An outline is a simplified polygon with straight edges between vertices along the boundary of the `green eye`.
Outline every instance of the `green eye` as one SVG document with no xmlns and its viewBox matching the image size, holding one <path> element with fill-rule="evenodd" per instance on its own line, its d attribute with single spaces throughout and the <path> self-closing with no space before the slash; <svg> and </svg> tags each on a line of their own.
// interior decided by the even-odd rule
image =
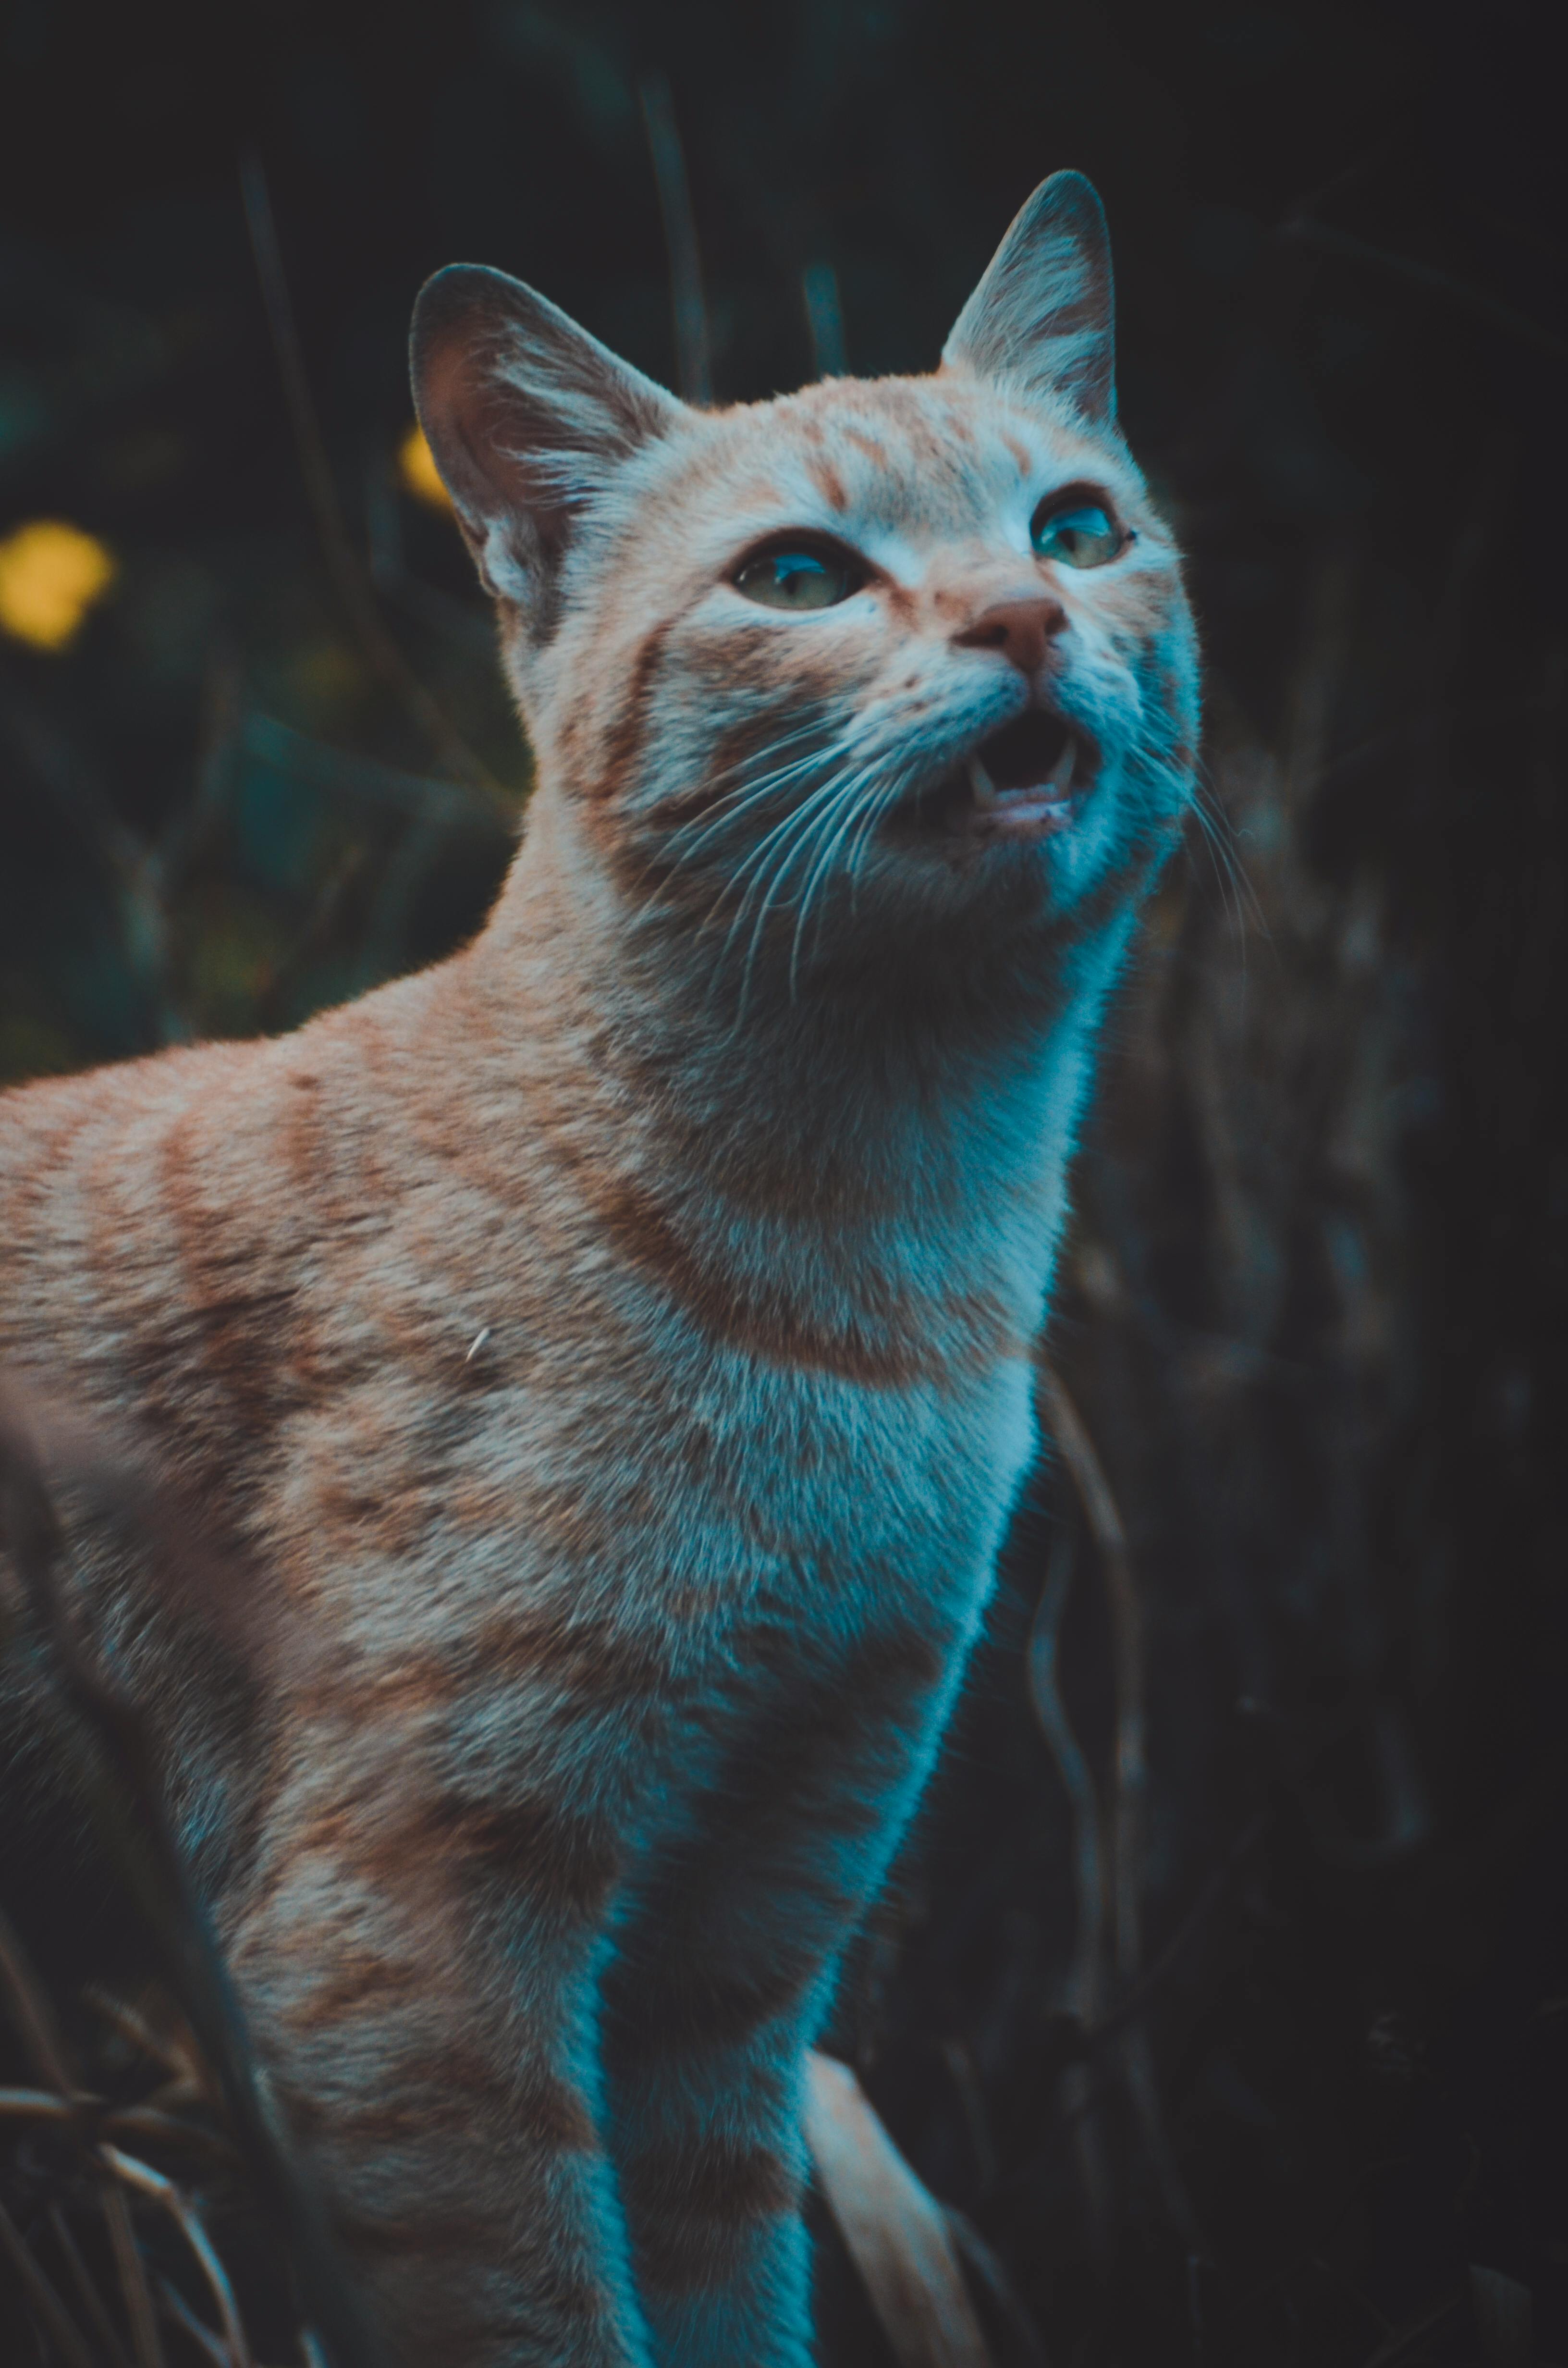
<svg viewBox="0 0 1568 2368">
<path fill-rule="evenodd" d="M 1054 509 L 1040 508 L 1031 526 L 1031 541 L 1038 555 L 1080 569 L 1100 566 L 1119 555 L 1128 538 L 1101 506 L 1076 498 Z"/>
<path fill-rule="evenodd" d="M 861 579 L 846 556 L 802 548 L 779 547 L 748 562 L 733 579 L 738 591 L 756 604 L 799 611 L 825 609 L 842 601 L 859 586 Z"/>
</svg>

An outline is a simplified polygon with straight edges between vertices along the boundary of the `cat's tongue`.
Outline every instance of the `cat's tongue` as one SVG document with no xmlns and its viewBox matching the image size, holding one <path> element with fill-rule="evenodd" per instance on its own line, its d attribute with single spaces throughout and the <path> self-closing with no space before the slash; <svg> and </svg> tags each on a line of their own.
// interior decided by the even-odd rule
<svg viewBox="0 0 1568 2368">
<path fill-rule="evenodd" d="M 989 736 L 967 761 L 966 771 L 972 800 L 971 827 L 997 835 L 1036 836 L 1064 828 L 1072 819 L 1072 779 L 1079 750 L 1075 734 L 1059 716 L 1035 710 Z"/>
</svg>

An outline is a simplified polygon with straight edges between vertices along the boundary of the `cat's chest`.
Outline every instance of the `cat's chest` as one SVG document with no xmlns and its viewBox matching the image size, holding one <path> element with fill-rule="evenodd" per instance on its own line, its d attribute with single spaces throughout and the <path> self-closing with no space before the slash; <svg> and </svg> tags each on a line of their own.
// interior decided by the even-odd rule
<svg viewBox="0 0 1568 2368">
<path fill-rule="evenodd" d="M 340 1292 L 330 1315 L 346 1346 L 318 1361 L 319 1400 L 288 1432 L 268 1494 L 284 1555 L 376 1664 L 411 1652 L 458 1672 L 528 1671 L 540 1650 L 647 1668 L 653 1692 L 738 1685 L 787 1639 L 856 1634 L 885 1618 L 946 1631 L 980 1600 L 1034 1439 L 1024 1288 L 1011 1288 L 1000 1260 L 970 1269 L 961 1299 L 949 1282 L 960 1260 L 932 1261 L 932 1287 L 894 1287 L 884 1267 L 775 1316 L 790 1269 L 778 1259 L 717 1289 L 666 1258 L 656 1273 L 608 1240 L 582 1199 L 554 1227 L 494 1224 L 483 1266 L 453 1258 L 447 1229 L 427 1224 L 376 1264 L 378 1290 L 392 1270 L 401 1286 L 367 1311 Z M 755 1629 L 763 1659 L 744 1649 Z"/>
<path fill-rule="evenodd" d="M 983 1582 L 1034 1441 L 1029 1368 L 1021 1357 L 1001 1358 L 971 1373 L 879 1386 L 814 1367 L 770 1365 L 732 1349 L 709 1349 L 647 1367 L 642 1387 L 613 1401 L 589 1372 L 528 1395 L 502 1417 L 490 1453 L 511 1473 L 515 1533 L 533 1585 L 643 1606 L 678 1622 L 854 1627 L 895 1603 L 955 1605 Z"/>
</svg>

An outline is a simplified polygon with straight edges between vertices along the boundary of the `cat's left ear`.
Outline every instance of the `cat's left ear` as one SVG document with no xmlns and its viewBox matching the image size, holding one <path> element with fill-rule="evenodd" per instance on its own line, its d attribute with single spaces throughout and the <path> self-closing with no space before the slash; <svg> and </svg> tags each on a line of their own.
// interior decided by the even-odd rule
<svg viewBox="0 0 1568 2368">
<path fill-rule="evenodd" d="M 1080 173 L 1061 170 L 1045 180 L 1025 202 L 955 324 L 943 350 L 943 366 L 960 367 L 1028 393 L 1062 394 L 1093 423 L 1109 425 L 1115 418 L 1113 285 L 1108 234 L 1103 207 L 1092 184 Z"/>
<path fill-rule="evenodd" d="M 677 399 L 621 360 L 544 297 L 497 269 L 456 264 L 434 275 L 417 298 L 411 337 L 411 373 L 417 415 L 483 582 L 493 596 L 522 610 L 535 634 L 547 632 L 556 614 L 556 575 L 580 515 L 622 464 L 651 438 L 668 433 L 684 413 Z"/>
</svg>

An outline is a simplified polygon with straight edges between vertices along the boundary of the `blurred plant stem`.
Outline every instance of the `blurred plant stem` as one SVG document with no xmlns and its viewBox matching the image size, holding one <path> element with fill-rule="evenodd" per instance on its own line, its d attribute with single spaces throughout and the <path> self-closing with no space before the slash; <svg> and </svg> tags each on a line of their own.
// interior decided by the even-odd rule
<svg viewBox="0 0 1568 2368">
<path fill-rule="evenodd" d="M 379 613 L 369 582 L 348 536 L 309 382 L 278 238 L 267 181 L 259 157 L 253 151 L 241 160 L 241 186 L 247 227 L 305 487 L 324 559 L 344 610 L 366 662 L 394 696 L 444 767 L 459 778 L 504 798 L 499 785 L 412 669 Z"/>
</svg>

